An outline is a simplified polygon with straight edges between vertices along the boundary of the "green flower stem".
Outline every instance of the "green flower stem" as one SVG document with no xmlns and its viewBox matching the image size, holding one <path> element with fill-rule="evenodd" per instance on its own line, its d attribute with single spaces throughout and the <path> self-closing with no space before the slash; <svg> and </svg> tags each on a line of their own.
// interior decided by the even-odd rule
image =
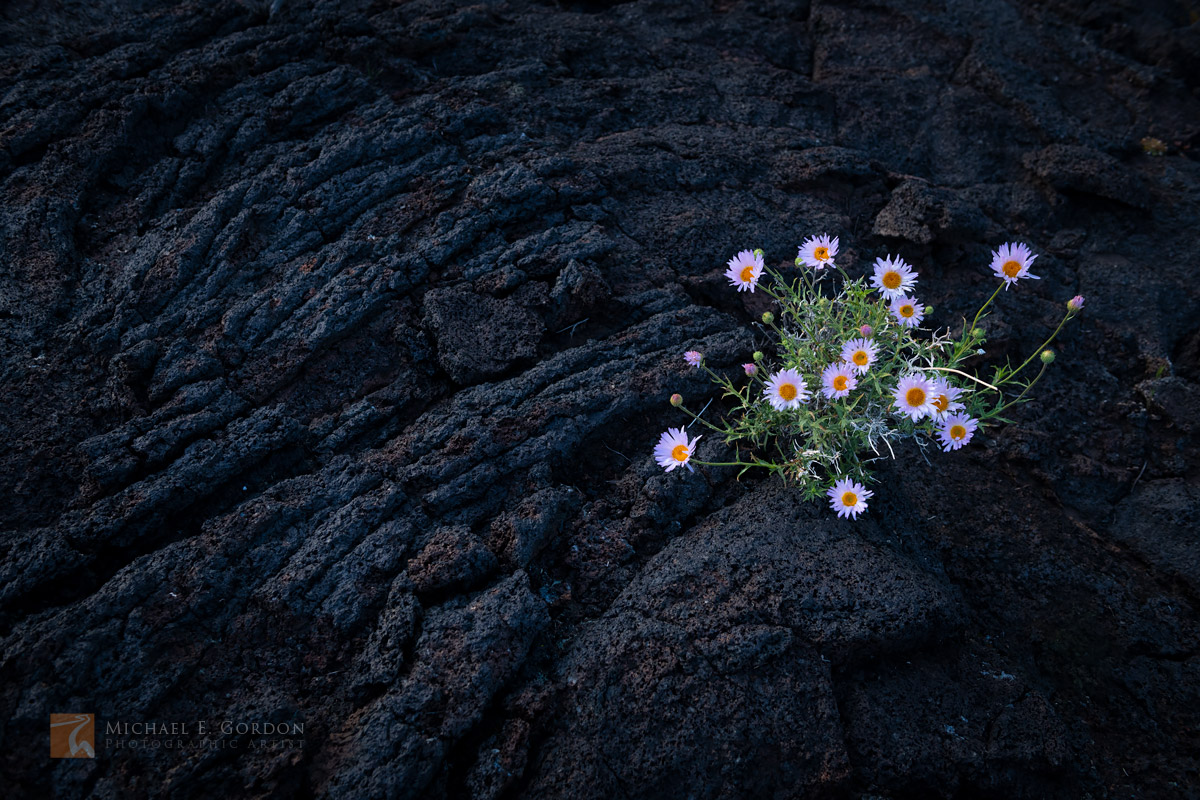
<svg viewBox="0 0 1200 800">
<path fill-rule="evenodd" d="M 1043 363 L 1042 367 L 1034 379 L 1027 384 L 1022 391 L 1016 398 L 1001 406 L 998 406 L 991 411 L 981 415 L 980 420 L 990 419 L 997 416 L 1010 407 L 1020 402 L 1024 397 L 1032 386 L 1037 383 L 1045 372 L 1048 364 Z"/>
<path fill-rule="evenodd" d="M 815 286 L 813 270 L 805 265 L 798 268 L 800 273 L 800 278 L 807 289 L 807 294 L 813 293 Z M 789 293 L 794 295 L 799 294 L 794 289 Z"/>
<path fill-rule="evenodd" d="M 968 331 L 964 331 L 963 339 L 955 344 L 953 352 L 949 357 L 948 362 L 951 365 L 956 366 L 964 360 L 972 355 L 971 351 L 977 349 L 986 339 L 981 336 L 975 336 L 973 332 L 976 328 L 973 328 Z"/>
<path fill-rule="evenodd" d="M 760 282 L 757 287 L 778 302 L 782 304 L 783 300 L 781 296 L 770 289 L 762 282 Z M 773 274 L 768 270 L 767 270 L 769 274 Z M 778 281 L 777 276 L 776 279 Z"/>
<path fill-rule="evenodd" d="M 774 321 L 769 323 L 761 321 L 760 317 L 760 324 L 765 325 L 777 334 L 782 340 L 784 336 L 783 332 L 777 325 Z M 782 316 L 782 309 L 780 316 Z M 782 301 L 781 306 L 782 308 Z"/>
<path fill-rule="evenodd" d="M 906 329 L 900 327 L 897 323 L 894 333 L 895 337 L 889 362 L 894 362 L 899 360 L 900 353 L 904 346 L 905 342 L 904 332 Z"/>
<path fill-rule="evenodd" d="M 733 386 L 732 382 L 716 373 L 706 365 L 702 364 L 702 367 L 709 376 L 712 381 L 723 388 L 729 393 L 734 395 L 744 402 L 741 393 Z"/>
<path fill-rule="evenodd" d="M 678 408 L 686 414 L 695 420 L 698 421 L 711 430 L 723 434 L 727 433 L 726 429 L 721 428 L 709 422 L 691 411 L 681 404 Z"/>
<path fill-rule="evenodd" d="M 950 362 L 956 363 L 963 357 L 970 348 L 973 343 L 973 332 L 977 327 L 978 323 L 984 312 L 995 299 L 999 293 L 1004 287 L 1006 283 L 1002 282 L 977 312 L 970 326 L 963 331 L 963 339 L 956 347 Z"/>
<path fill-rule="evenodd" d="M 783 280 L 782 276 L 770 267 L 765 267 L 764 271 L 775 283 L 781 295 L 785 295 L 790 294 L 788 284 Z M 782 304 L 783 300 L 780 295 L 773 292 L 768 292 L 774 298 Z M 761 282 L 759 286 L 764 286 Z"/>
<path fill-rule="evenodd" d="M 1004 287 L 1006 283 L 1002 282 L 1000 284 L 989 298 L 977 312 L 969 330 L 973 331 L 977 326 L 977 324 L 983 312 L 994 300 L 999 293 Z"/>
<path fill-rule="evenodd" d="M 716 467 L 725 466 L 761 467 L 773 467 L 776 465 L 770 464 L 745 462 L 741 461 L 723 462 L 709 462 L 692 459 L 690 463 L 706 466 Z"/>
<path fill-rule="evenodd" d="M 1047 340 L 1034 350 L 1032 354 L 1017 368 L 1007 377 L 1011 378 L 1015 376 L 1047 347 L 1055 338 L 1068 320 L 1072 318 L 1072 314 L 1068 312 Z"/>
</svg>

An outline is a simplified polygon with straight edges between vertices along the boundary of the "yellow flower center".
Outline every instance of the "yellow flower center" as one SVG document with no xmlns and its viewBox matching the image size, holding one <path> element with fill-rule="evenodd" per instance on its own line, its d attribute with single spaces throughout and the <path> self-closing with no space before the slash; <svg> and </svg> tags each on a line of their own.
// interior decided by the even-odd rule
<svg viewBox="0 0 1200 800">
<path fill-rule="evenodd" d="M 743 267 L 740 273 L 740 278 L 743 283 L 750 283 L 753 279 L 753 272 L 754 268 L 751 264 Z"/>
<path fill-rule="evenodd" d="M 904 304 L 899 307 L 899 312 L 902 317 L 907 318 L 912 318 L 915 314 L 915 307 L 910 304 Z"/>
<path fill-rule="evenodd" d="M 679 444 L 674 447 L 671 453 L 672 457 L 679 462 L 683 462 L 687 460 L 689 455 L 689 451 L 687 445 Z"/>
<path fill-rule="evenodd" d="M 869 354 L 864 350 L 857 350 L 852 354 L 852 359 L 855 364 L 861 366 L 867 366 L 869 359 Z"/>
<path fill-rule="evenodd" d="M 902 282 L 902 277 L 897 271 L 887 271 L 882 278 L 882 283 L 885 288 L 892 290 L 899 288 Z"/>
<path fill-rule="evenodd" d="M 906 401 L 909 406 L 914 408 L 922 406 L 926 401 L 926 393 L 921 387 L 911 387 L 906 394 Z"/>
<path fill-rule="evenodd" d="M 843 391 L 847 389 L 848 382 L 846 376 L 838 375 L 833 378 L 832 384 L 835 391 Z"/>
<path fill-rule="evenodd" d="M 841 496 L 841 501 L 845 507 L 852 507 L 857 504 L 858 500 L 857 495 L 853 492 L 847 491 Z"/>
<path fill-rule="evenodd" d="M 941 412 L 947 411 L 949 403 L 949 398 L 943 394 L 932 400 L 932 404 Z"/>
<path fill-rule="evenodd" d="M 819 246 L 814 249 L 814 256 L 816 259 L 821 261 L 828 260 L 829 256 L 829 251 L 827 247 Z"/>
<path fill-rule="evenodd" d="M 956 424 L 956 425 L 951 426 L 949 433 L 950 437 L 955 440 L 960 440 L 965 438 L 967 434 L 965 426 Z"/>
<path fill-rule="evenodd" d="M 790 383 L 784 383 L 779 386 L 778 391 L 780 397 L 786 401 L 791 401 L 796 398 L 798 392 L 796 387 Z"/>
<path fill-rule="evenodd" d="M 1002 266 L 1002 270 L 1005 276 L 1011 278 L 1015 278 L 1021 270 L 1022 266 L 1017 260 L 1008 260 Z"/>
</svg>

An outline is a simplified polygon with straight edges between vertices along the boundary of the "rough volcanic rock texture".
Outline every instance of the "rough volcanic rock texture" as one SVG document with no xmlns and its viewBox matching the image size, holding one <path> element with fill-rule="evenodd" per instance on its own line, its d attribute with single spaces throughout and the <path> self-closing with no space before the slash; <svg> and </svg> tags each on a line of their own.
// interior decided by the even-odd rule
<svg viewBox="0 0 1200 800">
<path fill-rule="evenodd" d="M 0 12 L 0 774 L 6 797 L 1180 798 L 1200 795 L 1199 401 L 1200 25 L 1194 2 L 488 2 L 129 2 L 14 4 Z M 680 354 L 698 348 L 716 370 L 732 370 L 766 340 L 750 324 L 767 299 L 730 292 L 719 272 L 731 252 L 755 245 L 785 269 L 804 235 L 838 233 L 851 272 L 892 251 L 916 264 L 933 324 L 952 325 L 991 294 L 987 249 L 1014 238 L 1034 246 L 1038 276 L 998 297 L 985 366 L 1036 348 L 1076 292 L 1089 298 L 1033 404 L 956 455 L 926 460 L 910 449 L 883 467 L 870 515 L 851 524 L 759 477 L 715 469 L 664 475 L 649 456 L 659 431 L 680 421 L 666 401 L 677 390 L 699 405 L 715 392 Z M 302 720 L 299 745 L 260 750 L 231 733 L 221 749 L 103 750 L 95 761 L 46 758 L 47 714 L 75 710 L 107 720 Z M 1145 152 L 1142 137 L 1164 141 L 1164 156 Z"/>
</svg>

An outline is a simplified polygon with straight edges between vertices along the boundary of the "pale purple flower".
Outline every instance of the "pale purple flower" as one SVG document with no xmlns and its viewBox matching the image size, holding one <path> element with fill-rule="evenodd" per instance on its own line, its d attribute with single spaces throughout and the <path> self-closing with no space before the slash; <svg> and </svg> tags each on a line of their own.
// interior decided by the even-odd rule
<svg viewBox="0 0 1200 800">
<path fill-rule="evenodd" d="M 840 362 L 828 366 L 822 373 L 822 392 L 828 399 L 843 398 L 849 395 L 850 391 L 856 388 L 857 380 L 854 375 L 854 368 L 850 363 Z"/>
<path fill-rule="evenodd" d="M 897 412 L 906 415 L 914 422 L 924 417 L 932 415 L 937 411 L 933 403 L 935 395 L 935 388 L 933 383 L 920 374 L 913 374 L 900 379 L 893 395 Z"/>
<path fill-rule="evenodd" d="M 680 466 L 687 466 L 689 470 L 694 470 L 688 463 L 701 437 L 699 434 L 690 441 L 684 428 L 674 428 L 667 431 L 662 434 L 654 452 L 657 463 L 669 472 Z"/>
<path fill-rule="evenodd" d="M 902 327 L 913 328 L 920 324 L 924 315 L 924 306 L 918 303 L 915 299 L 901 296 L 894 299 L 891 304 L 889 309 L 897 321 Z"/>
<path fill-rule="evenodd" d="M 838 251 L 839 237 L 830 238 L 826 233 L 819 236 L 811 236 L 802 243 L 799 249 L 798 259 L 808 266 L 820 270 L 827 266 L 835 266 L 834 259 Z"/>
<path fill-rule="evenodd" d="M 871 340 L 861 338 L 848 341 L 843 347 L 841 353 L 842 360 L 848 363 L 860 374 L 865 373 L 876 358 L 878 349 L 876 344 Z"/>
<path fill-rule="evenodd" d="M 938 434 L 945 452 L 958 449 L 969 442 L 978 426 L 978 422 L 965 414 L 956 414 L 945 417 Z"/>
<path fill-rule="evenodd" d="M 839 517 L 849 517 L 856 520 L 858 514 L 866 510 L 867 506 L 866 500 L 873 496 L 873 492 L 867 489 L 861 484 L 849 478 L 844 478 L 835 482 L 834 486 L 827 492 L 831 507 Z"/>
<path fill-rule="evenodd" d="M 1037 255 L 1033 254 L 1029 247 L 1023 243 L 1005 243 L 993 252 L 993 258 L 991 266 L 996 275 L 1004 280 L 1006 289 L 1020 279 L 1025 278 L 1040 279 L 1028 272 L 1030 266 Z"/>
<path fill-rule="evenodd" d="M 700 367 L 704 356 L 699 351 L 688 351 L 684 353 L 684 359 L 688 365 L 698 368 Z"/>
<path fill-rule="evenodd" d="M 728 268 L 724 274 L 739 292 L 747 290 L 753 293 L 764 268 L 763 256 L 748 249 L 740 252 L 726 263 Z"/>
<path fill-rule="evenodd" d="M 938 377 L 933 380 L 934 390 L 932 401 L 935 408 L 934 417 L 940 420 L 945 418 L 948 413 L 963 409 L 964 405 L 958 400 L 962 393 L 962 389 L 952 386 L 946 379 Z"/>
<path fill-rule="evenodd" d="M 913 271 L 911 265 L 907 264 L 901 257 L 889 257 L 885 258 L 877 258 L 874 265 L 874 274 L 872 278 L 872 285 L 882 293 L 883 297 L 890 300 L 899 297 L 906 296 L 915 285 L 918 273 Z"/>
<path fill-rule="evenodd" d="M 767 383 L 764 394 L 771 406 L 777 410 L 795 409 L 810 398 L 806 383 L 802 376 L 794 369 L 785 369 L 774 374 Z"/>
</svg>

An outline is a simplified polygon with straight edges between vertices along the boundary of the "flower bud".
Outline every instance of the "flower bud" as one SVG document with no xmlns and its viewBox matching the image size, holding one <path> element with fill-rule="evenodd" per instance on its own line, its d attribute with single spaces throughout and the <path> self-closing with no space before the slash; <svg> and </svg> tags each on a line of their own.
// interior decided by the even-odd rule
<svg viewBox="0 0 1200 800">
<path fill-rule="evenodd" d="M 1077 295 L 1067 302 L 1068 311 L 1077 312 L 1084 307 L 1085 298 L 1081 295 Z"/>
<path fill-rule="evenodd" d="M 803 262 L 801 258 L 797 257 L 794 262 L 795 266 L 799 267 L 803 266 Z"/>
<path fill-rule="evenodd" d="M 774 320 L 774 314 L 769 311 L 762 313 L 762 319 L 763 323 L 768 324 L 772 324 Z"/>
<path fill-rule="evenodd" d="M 860 327 L 859 331 L 862 337 L 871 337 L 873 333 L 873 328 L 869 325 L 864 325 Z"/>
<path fill-rule="evenodd" d="M 753 363 L 745 363 L 742 365 L 746 375 L 752 377 L 756 374 L 757 370 L 757 366 Z"/>
<path fill-rule="evenodd" d="M 924 306 L 924 311 L 925 315 L 932 314 L 934 310 L 934 306 L 928 305 Z"/>
<path fill-rule="evenodd" d="M 760 258 L 764 257 L 764 252 L 765 251 L 760 248 L 758 248 L 753 251 L 755 256 Z"/>
<path fill-rule="evenodd" d="M 1041 352 L 1040 358 L 1043 364 L 1048 364 L 1052 363 L 1055 359 L 1055 355 L 1054 351 L 1048 349 Z"/>
<path fill-rule="evenodd" d="M 984 337 L 986 333 L 986 329 L 980 327 L 976 327 L 972 329 L 971 334 L 973 337 L 980 338 Z"/>
<path fill-rule="evenodd" d="M 683 402 L 683 399 L 681 395 L 677 393 L 671 395 L 670 400 L 671 405 L 675 407 L 681 406 Z"/>
<path fill-rule="evenodd" d="M 764 354 L 760 351 L 756 351 L 752 354 L 752 358 L 754 362 L 760 362 L 764 359 Z"/>
</svg>

